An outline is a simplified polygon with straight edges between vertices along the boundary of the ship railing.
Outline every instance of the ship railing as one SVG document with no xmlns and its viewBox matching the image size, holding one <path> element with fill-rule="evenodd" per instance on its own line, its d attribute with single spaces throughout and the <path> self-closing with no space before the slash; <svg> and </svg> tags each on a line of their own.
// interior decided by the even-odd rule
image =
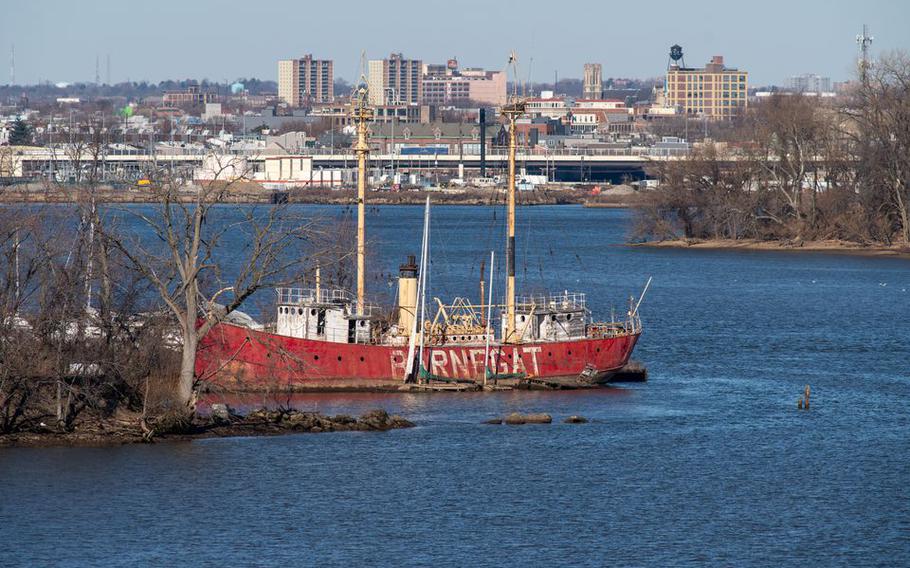
<svg viewBox="0 0 910 568">
<path fill-rule="evenodd" d="M 316 288 L 277 288 L 278 304 L 285 306 L 291 305 L 304 306 L 323 304 L 343 305 L 348 306 L 352 311 L 355 307 L 356 300 L 353 294 L 343 289 L 321 289 L 317 292 Z M 369 317 L 383 315 L 386 313 L 381 306 L 373 303 L 365 302 L 362 309 L 362 314 Z"/>
<path fill-rule="evenodd" d="M 354 301 L 354 297 L 349 291 L 342 289 L 338 289 L 322 288 L 318 290 L 314 288 L 277 288 L 278 304 L 320 304 L 343 303 Z"/>
<path fill-rule="evenodd" d="M 597 339 L 633 335 L 642 331 L 642 327 L 640 317 L 636 314 L 627 314 L 625 319 L 606 322 L 592 322 L 587 327 L 587 337 Z"/>
<path fill-rule="evenodd" d="M 527 310 L 533 307 L 538 310 L 545 309 L 568 310 L 586 310 L 586 294 L 577 292 L 566 292 L 554 294 L 524 295 L 516 297 L 516 308 L 520 310 Z"/>
</svg>

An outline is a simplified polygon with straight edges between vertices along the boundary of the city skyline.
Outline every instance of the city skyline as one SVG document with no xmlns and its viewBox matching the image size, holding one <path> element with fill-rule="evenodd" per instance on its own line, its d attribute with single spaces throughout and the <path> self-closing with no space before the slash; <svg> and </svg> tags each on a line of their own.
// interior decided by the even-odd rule
<svg viewBox="0 0 910 568">
<path fill-rule="evenodd" d="M 545 83 L 559 77 L 581 78 L 584 62 L 602 63 L 604 77 L 659 77 L 665 73 L 668 47 L 676 42 L 684 47 L 688 66 L 703 66 L 713 55 L 723 55 L 730 66 L 748 69 L 755 85 L 783 84 L 788 77 L 812 72 L 838 81 L 851 78 L 858 51 L 853 38 L 867 23 L 874 38 L 872 54 L 910 47 L 902 26 L 910 17 L 910 7 L 898 1 L 882 0 L 861 5 L 847 2 L 765 3 L 761 11 L 734 9 L 714 0 L 702 3 L 696 12 L 671 2 L 655 1 L 646 13 L 633 6 L 592 4 L 572 8 L 586 13 L 568 29 L 548 29 L 544 2 L 507 2 L 491 5 L 471 0 L 458 4 L 401 2 L 392 10 L 379 10 L 362 2 L 363 18 L 353 18 L 351 10 L 339 11 L 328 5 L 301 5 L 281 0 L 271 3 L 267 12 L 256 6 L 240 5 L 226 9 L 212 2 L 183 3 L 167 0 L 151 5 L 127 5 L 105 0 L 86 5 L 56 1 L 9 3 L 0 27 L 7 58 L 14 44 L 16 83 L 61 82 L 93 82 L 97 75 L 106 79 L 109 54 L 112 82 L 190 78 L 229 81 L 245 76 L 277 81 L 275 61 L 310 54 L 335 61 L 335 76 L 353 82 L 360 75 L 360 48 L 370 60 L 396 52 L 427 62 L 442 62 L 454 56 L 467 66 L 504 71 L 510 50 L 518 52 L 520 80 Z M 578 33 L 581 22 L 591 26 L 590 33 Z M 0 85 L 9 83 L 10 70 L 0 80 Z"/>
</svg>

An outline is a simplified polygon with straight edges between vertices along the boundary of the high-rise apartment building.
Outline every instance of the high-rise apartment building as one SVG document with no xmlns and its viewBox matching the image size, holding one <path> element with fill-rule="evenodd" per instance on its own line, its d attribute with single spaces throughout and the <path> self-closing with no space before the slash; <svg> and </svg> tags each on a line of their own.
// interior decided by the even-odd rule
<svg viewBox="0 0 910 568">
<path fill-rule="evenodd" d="M 596 100 L 603 98 L 602 64 L 597 63 L 586 63 L 584 66 L 583 89 L 583 99 Z"/>
<path fill-rule="evenodd" d="M 310 54 L 298 59 L 282 60 L 278 62 L 278 68 L 279 98 L 292 107 L 297 107 L 317 103 L 327 103 L 333 101 L 334 95 L 333 60 L 316 60 Z"/>
<path fill-rule="evenodd" d="M 742 114 L 748 105 L 748 73 L 734 68 L 725 68 L 723 56 L 716 56 L 703 68 L 686 68 L 674 63 L 669 66 L 666 79 L 667 104 L 691 115 L 699 115 L 711 118 L 728 119 Z"/>
<path fill-rule="evenodd" d="M 804 74 L 797 76 L 793 76 L 788 79 L 788 89 L 800 93 L 825 93 L 832 92 L 832 83 L 830 78 L 813 74 Z"/>
<path fill-rule="evenodd" d="M 368 76 L 369 102 L 373 105 L 402 104 L 419 104 L 422 100 L 422 77 L 423 65 L 421 60 L 405 59 L 402 54 L 391 54 L 389 58 L 380 60 L 370 60 L 368 64 Z"/>
<path fill-rule="evenodd" d="M 459 69 L 457 60 L 452 58 L 445 65 L 429 64 L 424 66 L 422 81 L 422 104 L 439 105 L 477 105 L 500 106 L 507 102 L 507 82 L 505 73 L 474 68 Z"/>
</svg>

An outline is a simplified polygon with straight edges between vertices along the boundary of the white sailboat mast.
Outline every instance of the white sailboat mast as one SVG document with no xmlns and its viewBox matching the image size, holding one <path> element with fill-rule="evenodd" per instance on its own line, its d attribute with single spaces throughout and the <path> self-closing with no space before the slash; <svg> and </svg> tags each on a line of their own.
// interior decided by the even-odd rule
<svg viewBox="0 0 910 568">
<path fill-rule="evenodd" d="M 417 302 L 421 307 L 419 344 L 420 354 L 418 360 L 422 365 L 425 311 L 425 279 L 426 275 L 429 241 L 429 225 L 430 201 L 428 196 L 426 201 L 421 249 L 421 256 L 417 292 Z M 409 347 L 405 370 L 405 381 L 409 378 L 414 369 L 415 350 L 418 339 L 418 319 L 415 314 L 411 323 L 411 328 L 409 332 Z"/>
<path fill-rule="evenodd" d="M 491 328 L 493 293 L 493 279 L 495 268 L 495 252 L 491 250 L 490 263 L 490 272 L 488 296 L 487 314 L 485 334 L 484 378 L 484 385 L 487 385 L 487 375 L 488 377 Z M 495 370 L 492 372 L 495 374 Z"/>
</svg>

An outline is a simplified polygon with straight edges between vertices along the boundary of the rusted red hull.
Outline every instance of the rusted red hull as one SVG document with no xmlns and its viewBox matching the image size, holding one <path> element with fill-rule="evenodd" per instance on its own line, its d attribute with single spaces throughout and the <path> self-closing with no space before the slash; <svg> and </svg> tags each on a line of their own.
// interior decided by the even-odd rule
<svg viewBox="0 0 910 568">
<path fill-rule="evenodd" d="M 295 338 L 255 330 L 230 324 L 219 324 L 200 343 L 197 360 L 197 376 L 214 385 L 234 390 L 361 390 L 397 388 L 404 383 L 408 346 L 346 344 Z M 530 379 L 553 380 L 578 378 L 582 373 L 597 380 L 603 380 L 627 363 L 639 336 L 635 334 L 621 337 L 512 345 L 490 345 L 489 367 L 497 374 L 522 374 Z M 484 373 L 484 346 L 426 346 L 423 358 L 424 367 L 433 375 L 447 379 L 482 380 Z"/>
</svg>

